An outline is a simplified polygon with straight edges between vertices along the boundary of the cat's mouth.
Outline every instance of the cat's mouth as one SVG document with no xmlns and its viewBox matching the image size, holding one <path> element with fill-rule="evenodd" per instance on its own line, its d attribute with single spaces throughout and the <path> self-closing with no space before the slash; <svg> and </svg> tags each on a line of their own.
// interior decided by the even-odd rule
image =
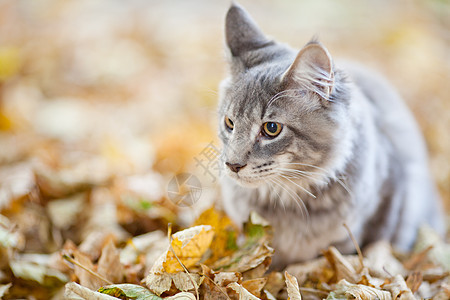
<svg viewBox="0 0 450 300">
<path fill-rule="evenodd" d="M 227 172 L 227 175 L 240 185 L 244 187 L 256 188 L 268 182 L 271 178 L 275 176 L 275 173 L 271 173 L 262 175 L 252 174 L 247 174 L 239 172 L 238 173 L 232 172 Z"/>
</svg>

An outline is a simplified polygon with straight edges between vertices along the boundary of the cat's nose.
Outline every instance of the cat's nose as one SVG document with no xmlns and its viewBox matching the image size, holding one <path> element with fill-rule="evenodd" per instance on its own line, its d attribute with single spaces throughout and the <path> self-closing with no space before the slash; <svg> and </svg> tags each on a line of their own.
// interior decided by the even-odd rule
<svg viewBox="0 0 450 300">
<path fill-rule="evenodd" d="M 225 163 L 233 172 L 238 173 L 240 169 L 244 168 L 246 165 L 247 164 L 243 165 L 239 164 L 234 164 L 227 162 Z"/>
</svg>

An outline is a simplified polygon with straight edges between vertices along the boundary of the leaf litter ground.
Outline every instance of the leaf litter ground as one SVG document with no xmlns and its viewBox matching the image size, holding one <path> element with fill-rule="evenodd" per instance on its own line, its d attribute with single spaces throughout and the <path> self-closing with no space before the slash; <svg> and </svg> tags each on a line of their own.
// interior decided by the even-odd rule
<svg viewBox="0 0 450 300">
<path fill-rule="evenodd" d="M 224 62 L 217 57 L 222 53 L 221 28 L 204 25 L 210 15 L 214 16 L 209 24 L 219 24 L 227 7 L 211 1 L 187 13 L 187 7 L 161 4 L 144 9 L 129 2 L 96 1 L 98 7 L 87 1 L 49 1 L 24 7 L 19 0 L 0 3 L 0 213 L 0 298 L 10 299 L 375 299 L 450 298 L 450 245 L 425 226 L 421 229 L 414 249 L 409 253 L 396 252 L 388 243 L 380 242 L 363 249 L 362 255 L 343 255 L 334 248 L 325 249 L 319 258 L 276 271 L 271 269 L 271 258 L 274 253 L 270 243 L 273 233 L 269 225 L 254 214 L 241 230 L 210 201 L 193 212 L 176 204 L 167 197 L 167 182 L 176 174 L 192 171 L 199 162 L 194 160 L 207 143 L 214 143 L 214 113 L 217 100 L 216 88 L 223 75 Z M 408 14 L 404 14 L 404 4 L 380 3 L 384 32 L 372 34 L 374 18 L 367 18 L 368 25 L 357 36 L 351 16 L 359 15 L 357 6 L 340 10 L 339 20 L 345 32 L 353 32 L 350 39 L 342 35 L 331 48 L 348 52 L 350 43 L 358 39 L 357 54 L 363 46 L 371 56 L 384 58 L 376 61 L 408 98 L 425 132 L 432 154 L 432 167 L 445 199 L 449 196 L 449 139 L 445 139 L 449 126 L 447 92 L 443 88 L 450 79 L 447 61 L 448 43 L 438 32 L 446 32 L 448 5 L 441 1 L 429 1 L 431 7 L 415 4 L 408 7 Z M 201 197 L 218 200 L 216 189 L 204 186 Z M 177 20 L 183 27 L 172 31 L 172 20 Z M 291 24 L 301 32 L 311 25 Z M 419 77 L 411 68 L 427 73 L 427 78 Z M 339 30 L 330 17 L 333 36 Z M 209 173 L 200 179 L 216 180 Z M 305 6 L 316 1 L 300 1 Z M 423 19 L 423 11 L 433 17 Z M 303 39 L 295 36 L 294 45 Z M 428 26 L 442 30 L 428 30 Z"/>
</svg>

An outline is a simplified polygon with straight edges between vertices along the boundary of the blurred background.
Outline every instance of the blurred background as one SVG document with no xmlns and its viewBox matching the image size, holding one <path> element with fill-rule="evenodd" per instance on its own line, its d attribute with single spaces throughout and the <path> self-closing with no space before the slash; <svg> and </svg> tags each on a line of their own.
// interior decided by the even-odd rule
<svg viewBox="0 0 450 300">
<path fill-rule="evenodd" d="M 174 231 L 189 224 L 215 200 L 219 199 L 217 161 L 220 145 L 216 137 L 217 119 L 216 112 L 218 84 L 227 73 L 222 22 L 231 1 L 183 0 L 160 1 L 142 0 L 34 0 L 0 0 L 0 284 L 13 283 L 8 295 L 12 299 L 61 299 L 62 285 L 70 279 L 71 269 L 62 261 L 60 253 L 77 247 L 94 261 L 109 237 L 122 248 L 131 237 L 147 233 L 156 234 L 164 241 L 169 222 Z M 335 58 L 350 58 L 383 73 L 399 91 L 416 116 L 425 135 L 430 154 L 430 165 L 448 212 L 450 205 L 450 2 L 446 0 L 342 0 L 262 1 L 240 0 L 241 4 L 250 12 L 266 34 L 299 49 L 316 34 Z M 138 275 L 126 282 L 138 282 L 145 274 L 141 267 Z M 189 184 L 187 192 L 179 187 L 180 182 Z M 150 267 L 155 258 L 149 256 L 147 261 Z"/>
<path fill-rule="evenodd" d="M 46 0 L 34 1 L 0 1 L 0 211 L 10 217 L 20 210 L 14 201 L 45 203 L 73 195 L 93 187 L 105 187 L 117 197 L 123 198 L 123 187 L 151 202 L 167 198 L 167 185 L 176 173 L 191 172 L 201 179 L 202 195 L 212 201 L 217 197 L 217 171 L 213 163 L 220 145 L 216 137 L 216 109 L 218 85 L 227 72 L 222 21 L 231 1 L 181 0 L 162 1 L 136 0 L 123 1 L 115 0 Z M 241 0 L 241 4 L 250 12 L 266 34 L 299 49 L 316 34 L 335 58 L 348 58 L 358 61 L 383 73 L 399 91 L 414 112 L 426 137 L 430 153 L 431 167 L 448 211 L 450 207 L 450 2 L 443 0 L 318 1 L 312 0 L 255 1 Z M 58 224 L 51 212 L 52 224 Z"/>
</svg>

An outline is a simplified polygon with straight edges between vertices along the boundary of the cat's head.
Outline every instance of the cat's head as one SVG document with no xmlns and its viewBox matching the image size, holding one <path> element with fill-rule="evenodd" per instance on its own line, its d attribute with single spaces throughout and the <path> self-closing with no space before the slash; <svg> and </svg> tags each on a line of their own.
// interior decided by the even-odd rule
<svg viewBox="0 0 450 300">
<path fill-rule="evenodd" d="M 298 53 L 287 46 L 273 41 L 266 37 L 244 9 L 234 3 L 227 12 L 225 28 L 226 42 L 230 55 L 230 76 L 222 82 L 219 109 L 219 135 L 223 143 L 222 161 L 226 175 L 234 179 L 241 185 L 254 187 L 265 182 L 295 179 L 320 180 L 344 163 L 342 148 L 348 146 L 348 134 L 344 131 L 349 130 L 347 91 L 345 80 L 340 72 L 335 70 L 329 52 L 317 41 L 310 42 Z"/>
</svg>

